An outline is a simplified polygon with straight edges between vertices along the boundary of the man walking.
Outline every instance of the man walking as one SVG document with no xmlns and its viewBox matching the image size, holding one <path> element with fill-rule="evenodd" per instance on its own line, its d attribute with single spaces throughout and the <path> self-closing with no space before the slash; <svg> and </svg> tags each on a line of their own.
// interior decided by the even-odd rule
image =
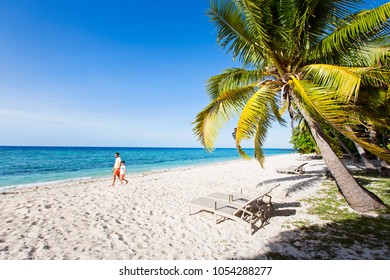
<svg viewBox="0 0 390 280">
<path fill-rule="evenodd" d="M 115 162 L 113 168 L 112 167 L 113 173 L 113 181 L 112 186 L 114 186 L 116 179 L 117 176 L 119 178 L 120 173 L 121 159 L 119 153 L 117 153 L 119 152 L 115 153 L 115 159 L 116 157 Z"/>
</svg>

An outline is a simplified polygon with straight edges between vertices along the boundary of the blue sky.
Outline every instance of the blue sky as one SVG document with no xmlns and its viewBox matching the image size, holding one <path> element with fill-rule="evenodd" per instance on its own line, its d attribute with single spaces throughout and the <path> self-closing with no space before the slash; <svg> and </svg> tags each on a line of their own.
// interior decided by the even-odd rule
<svg viewBox="0 0 390 280">
<path fill-rule="evenodd" d="M 0 0 L 0 128 L 1 134 L 0 145 L 99 146 L 148 146 L 171 147 L 201 147 L 193 135 L 191 124 L 197 113 L 210 102 L 205 93 L 205 85 L 208 78 L 235 64 L 216 44 L 214 28 L 205 15 L 209 0 L 165 1 L 112 0 L 108 1 L 70 0 L 64 1 Z M 290 129 L 276 126 L 270 131 L 265 147 L 289 147 Z M 231 134 L 235 123 L 230 123 L 222 131 L 216 147 L 233 147 L 234 143 Z M 374 1 L 379 4 L 388 1 Z"/>
</svg>

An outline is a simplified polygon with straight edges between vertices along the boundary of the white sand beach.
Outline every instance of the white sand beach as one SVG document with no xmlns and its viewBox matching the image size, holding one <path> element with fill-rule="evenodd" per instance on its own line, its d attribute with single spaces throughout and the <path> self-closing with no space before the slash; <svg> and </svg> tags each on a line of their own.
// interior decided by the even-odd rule
<svg viewBox="0 0 390 280">
<path fill-rule="evenodd" d="M 303 163 L 296 154 L 268 157 L 263 170 L 256 161 L 241 160 L 128 176 L 129 184 L 110 187 L 111 178 L 75 181 L 22 189 L 13 189 L 0 193 L 0 259 L 136 259 L 153 260 L 160 259 L 177 260 L 212 259 L 263 259 L 267 252 L 282 252 L 287 250 L 283 242 L 299 242 L 299 231 L 295 232 L 284 225 L 297 221 L 309 219 L 313 223 L 323 223 L 314 216 L 307 213 L 307 205 L 301 200 L 314 196 L 323 187 L 321 181 L 327 170 L 322 160 L 309 160 L 305 168 L 305 175 L 299 176 L 276 173 L 275 169 Z M 216 191 L 230 192 L 245 188 L 254 188 L 264 182 L 278 181 L 281 185 L 272 191 L 272 199 L 276 208 L 267 225 L 250 235 L 246 227 L 234 221 L 228 220 L 215 225 L 214 215 L 207 212 L 189 215 L 188 202 L 194 199 Z M 298 258 L 302 257 L 298 250 L 290 253 Z"/>
</svg>

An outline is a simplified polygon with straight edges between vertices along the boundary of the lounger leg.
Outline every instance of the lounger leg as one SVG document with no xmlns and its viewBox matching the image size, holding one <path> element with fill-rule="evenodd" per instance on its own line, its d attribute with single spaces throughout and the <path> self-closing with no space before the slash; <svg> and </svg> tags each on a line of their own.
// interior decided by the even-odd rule
<svg viewBox="0 0 390 280">
<path fill-rule="evenodd" d="M 252 229 L 253 217 L 251 214 L 249 221 L 249 234 L 252 235 Z"/>
</svg>

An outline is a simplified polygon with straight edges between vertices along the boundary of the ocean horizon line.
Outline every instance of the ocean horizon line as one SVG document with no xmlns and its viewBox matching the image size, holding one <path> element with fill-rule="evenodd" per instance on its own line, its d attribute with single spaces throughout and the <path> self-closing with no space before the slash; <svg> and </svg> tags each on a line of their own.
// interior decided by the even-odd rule
<svg viewBox="0 0 390 280">
<path fill-rule="evenodd" d="M 65 146 L 57 145 L 0 145 L 0 147 L 12 148 L 13 147 L 18 148 L 22 147 L 35 148 L 33 147 L 42 148 L 154 148 L 165 149 L 163 148 L 170 149 L 200 149 L 207 150 L 203 147 L 180 147 L 174 146 L 170 147 L 158 146 L 83 146 L 63 145 Z M 278 150 L 283 149 L 294 150 L 294 148 L 290 147 L 264 147 L 261 149 L 271 149 Z M 213 149 L 238 149 L 235 147 L 217 147 Z M 242 149 L 254 149 L 254 147 L 245 147 Z"/>
</svg>

